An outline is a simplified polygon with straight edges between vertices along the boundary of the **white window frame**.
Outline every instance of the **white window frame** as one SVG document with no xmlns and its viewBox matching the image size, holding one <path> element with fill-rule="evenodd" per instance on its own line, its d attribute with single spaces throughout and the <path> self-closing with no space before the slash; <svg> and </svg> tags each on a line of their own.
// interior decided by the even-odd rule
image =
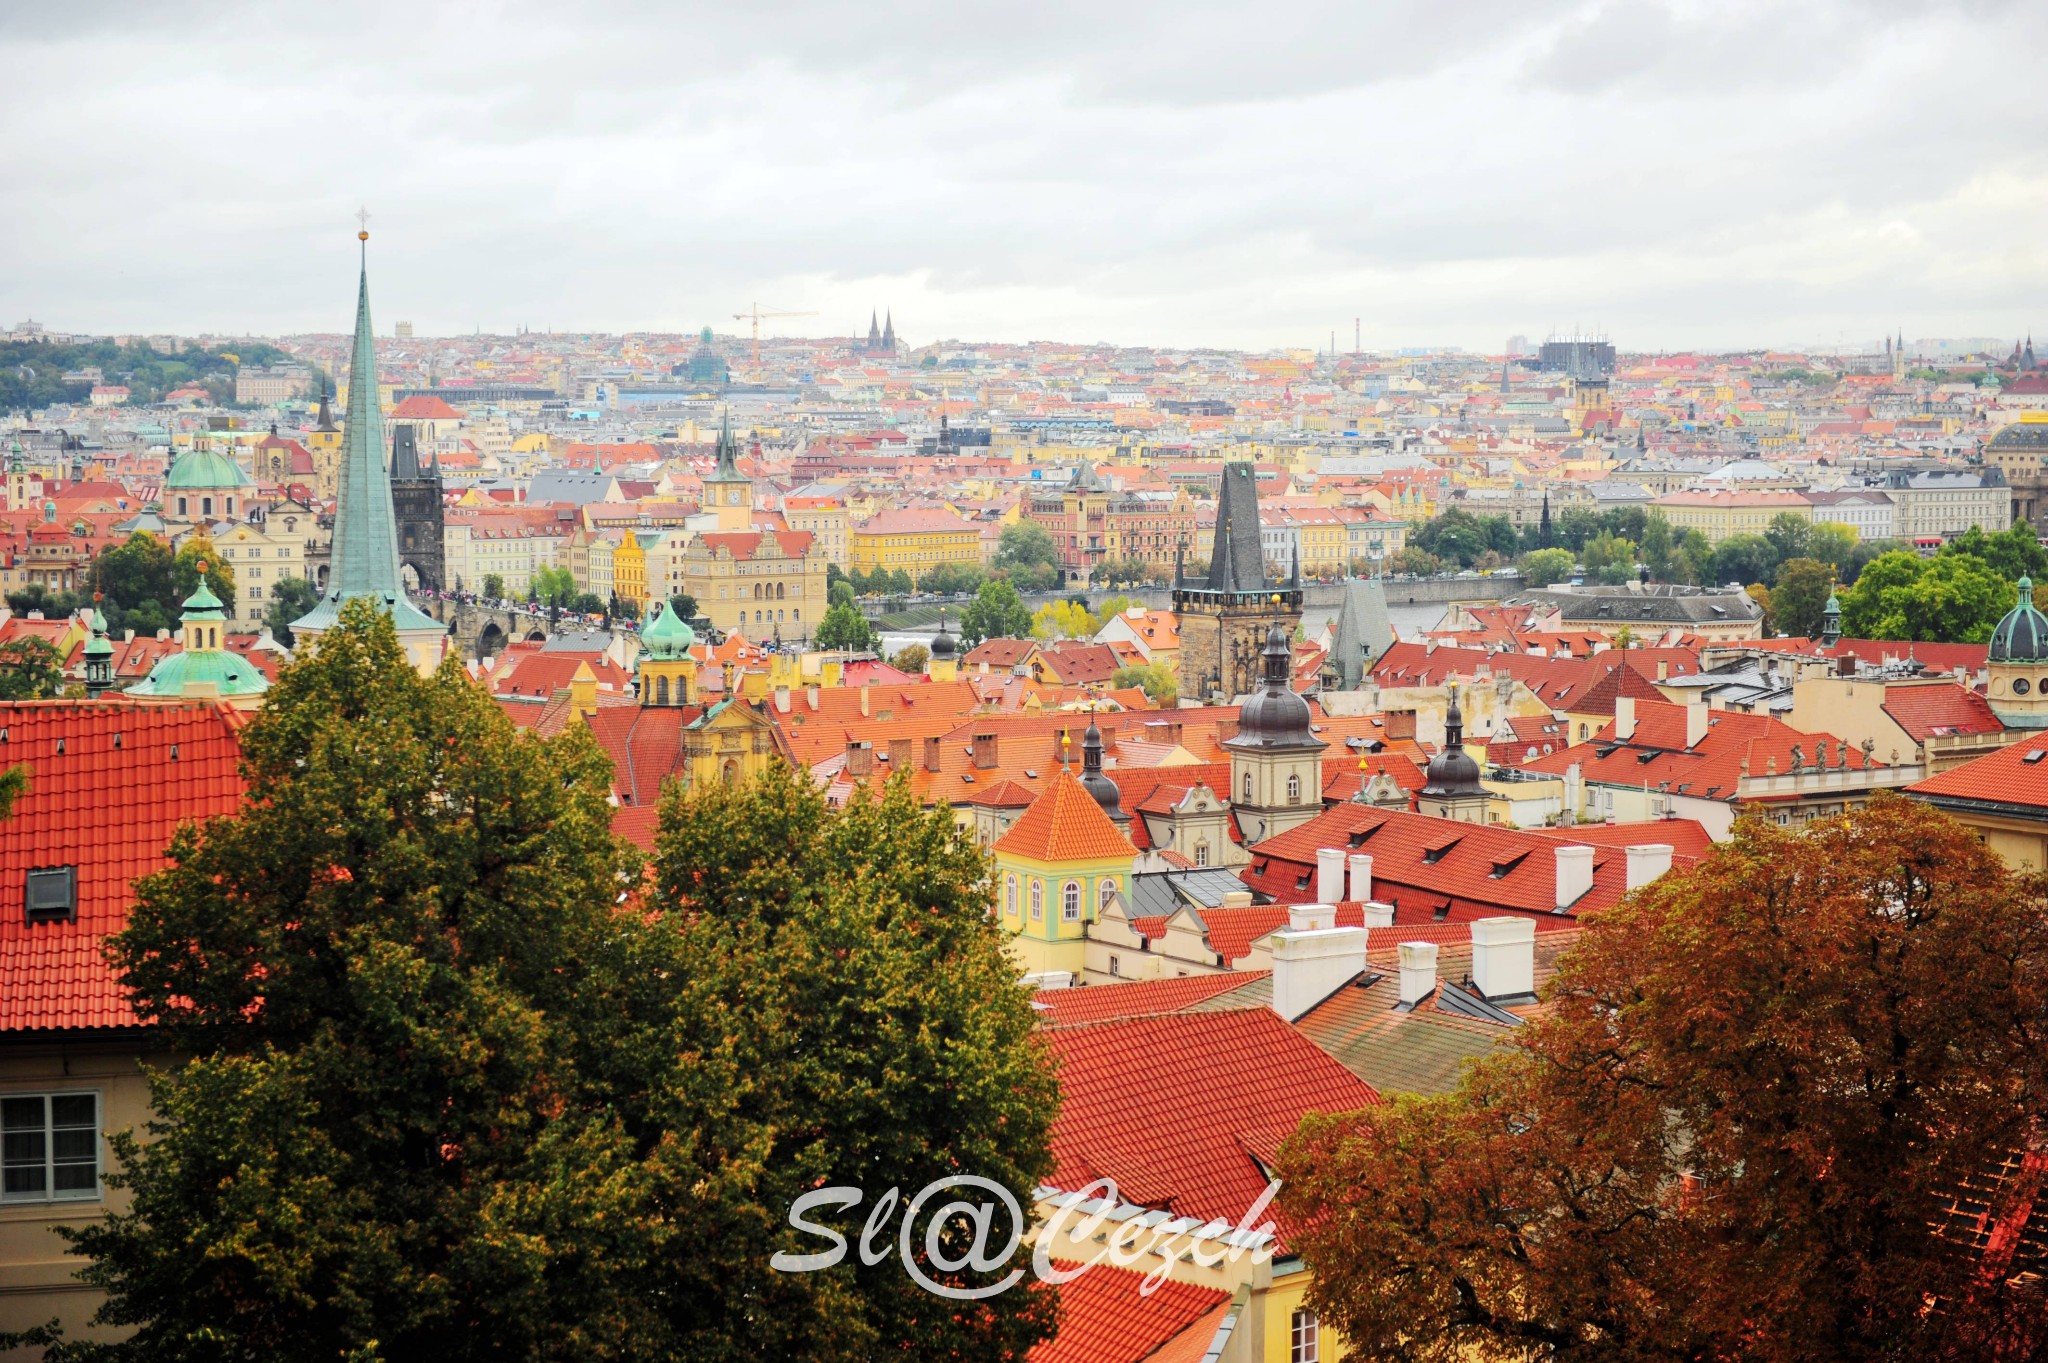
<svg viewBox="0 0 2048 1363">
<path fill-rule="evenodd" d="M 1018 910 L 1017 877 L 1013 872 L 1005 876 L 1005 917 L 1015 917 Z"/>
<path fill-rule="evenodd" d="M 1292 1313 L 1290 1324 L 1290 1363 L 1321 1363 L 1319 1320 L 1313 1312 L 1298 1309 Z"/>
<path fill-rule="evenodd" d="M 1063 884 L 1061 898 L 1061 917 L 1063 922 L 1079 922 L 1082 916 L 1082 892 L 1081 883 L 1077 880 L 1069 880 Z"/>
<path fill-rule="evenodd" d="M 98 1201 L 102 1198 L 103 1156 L 103 1100 L 98 1089 L 62 1089 L 20 1092 L 0 1090 L 0 1206 L 68 1202 Z M 91 1136 L 91 1187 L 59 1190 L 54 1187 L 59 1166 L 56 1130 L 75 1131 L 83 1129 L 75 1125 L 55 1129 L 50 1118 L 53 1100 L 87 1098 L 92 1105 Z M 43 1118 L 33 1133 L 40 1142 L 41 1164 L 17 1163 L 20 1154 L 14 1137 L 29 1134 L 7 1125 L 8 1107 L 26 1101 L 40 1101 Z M 14 1171 L 34 1167 L 40 1175 L 41 1188 L 18 1192 L 7 1188 Z M 62 1161 L 64 1168 L 78 1168 L 82 1163 L 75 1158 Z"/>
<path fill-rule="evenodd" d="M 1029 920 L 1033 922 L 1042 922 L 1044 918 L 1043 889 L 1043 882 L 1035 878 L 1030 881 L 1028 889 L 1029 909 Z"/>
</svg>

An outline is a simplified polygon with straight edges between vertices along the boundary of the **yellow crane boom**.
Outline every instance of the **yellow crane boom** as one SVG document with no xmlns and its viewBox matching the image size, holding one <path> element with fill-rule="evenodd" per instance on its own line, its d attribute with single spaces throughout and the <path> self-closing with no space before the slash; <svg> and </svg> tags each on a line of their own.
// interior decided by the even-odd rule
<svg viewBox="0 0 2048 1363">
<path fill-rule="evenodd" d="M 776 310 L 762 311 L 756 302 L 747 313 L 733 314 L 734 320 L 752 320 L 752 366 L 758 371 L 760 364 L 759 348 L 760 336 L 760 321 L 764 318 L 782 318 L 816 316 L 820 314 L 813 311 L 796 311 Z"/>
</svg>

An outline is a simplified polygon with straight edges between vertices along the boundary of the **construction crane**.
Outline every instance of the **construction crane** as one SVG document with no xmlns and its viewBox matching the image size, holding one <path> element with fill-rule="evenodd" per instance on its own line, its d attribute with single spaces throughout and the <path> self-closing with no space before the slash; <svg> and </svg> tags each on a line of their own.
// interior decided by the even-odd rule
<svg viewBox="0 0 2048 1363">
<path fill-rule="evenodd" d="M 820 314 L 810 311 L 784 311 L 778 310 L 762 311 L 756 302 L 748 313 L 734 314 L 734 320 L 752 320 L 752 358 L 753 368 L 758 372 L 760 365 L 760 321 L 764 318 L 783 318 L 815 316 Z"/>
</svg>

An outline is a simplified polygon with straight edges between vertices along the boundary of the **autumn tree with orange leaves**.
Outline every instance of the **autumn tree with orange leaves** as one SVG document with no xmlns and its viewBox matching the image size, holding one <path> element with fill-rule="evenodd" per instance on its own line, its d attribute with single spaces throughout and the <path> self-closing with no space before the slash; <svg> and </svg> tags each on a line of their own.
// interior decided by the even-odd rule
<svg viewBox="0 0 2048 1363">
<path fill-rule="evenodd" d="M 1572 1360 L 2018 1359 L 2048 1351 L 2048 1306 L 2012 1255 L 2015 1181 L 1990 1176 L 2039 1141 L 2048 1107 L 2048 924 L 2042 876 L 2012 874 L 1969 831 L 1926 806 L 1891 796 L 1798 833 L 1745 819 L 1730 843 L 1591 920 L 1548 990 L 1549 1012 L 1517 1033 L 1518 1047 L 1473 1068 L 1456 1091 L 1308 1121 L 1283 1153 L 1284 1206 L 1312 1226 L 1297 1244 L 1314 1273 L 1309 1303 L 1359 1357 L 1401 1360 L 1539 1357 Z M 1985 1192 L 1983 1219 L 1956 1204 L 1966 1186 Z"/>
</svg>

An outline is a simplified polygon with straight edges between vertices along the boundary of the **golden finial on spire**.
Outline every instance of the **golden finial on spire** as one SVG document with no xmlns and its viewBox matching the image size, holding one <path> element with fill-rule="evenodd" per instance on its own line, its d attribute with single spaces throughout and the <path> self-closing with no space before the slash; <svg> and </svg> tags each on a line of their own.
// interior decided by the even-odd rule
<svg viewBox="0 0 2048 1363">
<path fill-rule="evenodd" d="M 359 222 L 359 231 L 358 235 L 359 241 L 366 242 L 368 238 L 367 223 L 371 216 L 367 211 L 366 207 L 360 207 L 356 215 Z"/>
</svg>

